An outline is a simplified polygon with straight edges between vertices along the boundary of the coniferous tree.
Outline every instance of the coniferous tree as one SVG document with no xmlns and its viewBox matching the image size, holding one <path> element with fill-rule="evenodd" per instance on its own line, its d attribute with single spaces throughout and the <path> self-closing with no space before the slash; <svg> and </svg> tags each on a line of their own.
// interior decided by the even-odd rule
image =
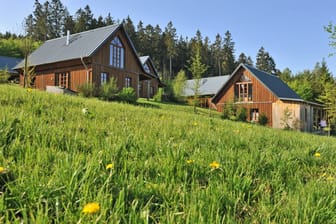
<svg viewBox="0 0 336 224">
<path fill-rule="evenodd" d="M 112 17 L 110 13 L 109 12 L 107 16 L 104 20 L 104 23 L 106 26 L 115 24 L 115 22 Z"/>
<path fill-rule="evenodd" d="M 165 33 L 164 37 L 164 41 L 166 46 L 167 51 L 167 55 L 169 59 L 169 79 L 172 79 L 172 59 L 175 55 L 176 57 L 176 45 L 175 47 L 176 39 L 176 30 L 174 27 L 172 22 L 170 21 L 167 25 L 164 32 Z"/>
<path fill-rule="evenodd" d="M 269 54 L 262 46 L 257 53 L 256 62 L 256 67 L 261 70 L 270 73 L 277 74 L 276 64 L 275 64 L 274 60 Z"/>
<path fill-rule="evenodd" d="M 222 69 L 222 73 L 225 75 L 231 74 L 234 70 L 236 66 L 235 58 L 234 53 L 234 44 L 235 44 L 232 39 L 231 34 L 228 30 L 225 34 L 224 42 L 223 47 L 223 56 Z"/>
<path fill-rule="evenodd" d="M 56 38 L 62 36 L 63 32 L 64 22 L 66 13 L 66 9 L 60 0 L 51 0 L 50 7 L 50 12 L 48 22 L 49 20 L 49 28 L 50 26 L 49 34 L 49 38 Z"/>
<path fill-rule="evenodd" d="M 222 45 L 222 38 L 219 33 L 218 35 L 217 33 L 215 40 L 215 41 L 212 45 L 212 52 L 213 62 L 214 72 L 215 70 L 217 75 L 222 75 L 222 64 L 221 66 L 223 56 Z"/>
</svg>

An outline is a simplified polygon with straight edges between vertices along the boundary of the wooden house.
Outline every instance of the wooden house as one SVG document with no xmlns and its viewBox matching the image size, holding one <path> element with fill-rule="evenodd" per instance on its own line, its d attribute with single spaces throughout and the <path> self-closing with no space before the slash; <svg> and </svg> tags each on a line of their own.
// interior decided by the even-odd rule
<svg viewBox="0 0 336 224">
<path fill-rule="evenodd" d="M 217 76 L 202 78 L 198 80 L 194 79 L 187 80 L 185 84 L 185 87 L 183 95 L 188 99 L 186 100 L 192 100 L 195 95 L 195 87 L 199 81 L 198 98 L 201 107 L 209 107 L 212 98 L 228 80 L 230 76 L 229 75 L 225 75 L 223 76 Z"/>
<path fill-rule="evenodd" d="M 155 67 L 153 62 L 149 56 L 141 56 L 139 58 L 145 71 L 149 74 L 151 74 L 153 78 L 146 80 L 142 81 L 139 86 L 139 97 L 146 98 L 153 98 L 156 93 L 158 92 L 158 88 L 160 87 L 164 87 L 163 83 L 161 82 L 157 71 Z"/>
<path fill-rule="evenodd" d="M 258 122 L 260 116 L 262 115 L 267 117 L 269 126 L 276 128 L 292 128 L 304 131 L 312 132 L 314 127 L 318 127 L 318 124 L 325 114 L 323 114 L 323 107 L 319 104 L 305 101 L 301 98 L 277 76 L 261 71 L 251 66 L 244 64 L 240 64 L 231 75 L 229 79 L 220 89 L 212 99 L 213 106 L 219 111 L 223 111 L 223 108 L 229 104 L 234 104 L 238 107 L 242 107 L 246 108 L 248 121 L 254 122 Z"/>
<path fill-rule="evenodd" d="M 158 77 L 145 70 L 144 66 L 140 60 L 134 47 L 122 24 L 112 25 L 83 32 L 70 35 L 69 32 L 66 36 L 46 41 L 28 57 L 28 65 L 34 67 L 35 77 L 33 81 L 34 88 L 59 92 L 66 91 L 78 92 L 78 87 L 85 83 L 92 83 L 98 87 L 113 77 L 117 79 L 117 86 L 121 89 L 124 87 L 133 87 L 139 97 L 139 88 L 140 84 L 148 80 L 158 79 Z M 14 68 L 20 73 L 20 83 L 23 84 L 23 72 L 24 60 Z M 152 95 L 154 95 L 158 87 L 154 86 Z M 152 81 L 152 85 L 156 84 Z"/>
</svg>

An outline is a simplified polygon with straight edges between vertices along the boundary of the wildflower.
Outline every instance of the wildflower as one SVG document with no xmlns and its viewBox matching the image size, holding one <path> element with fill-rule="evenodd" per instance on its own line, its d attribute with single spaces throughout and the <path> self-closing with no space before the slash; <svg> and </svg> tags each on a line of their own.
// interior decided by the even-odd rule
<svg viewBox="0 0 336 224">
<path fill-rule="evenodd" d="M 114 168 L 114 164 L 112 163 L 106 165 L 106 170 L 113 169 Z"/>
<path fill-rule="evenodd" d="M 219 168 L 220 164 L 218 162 L 214 161 L 208 165 L 213 169 L 215 169 Z"/>
<path fill-rule="evenodd" d="M 188 160 L 186 160 L 187 165 L 188 164 L 192 164 L 194 161 L 190 159 Z"/>
<path fill-rule="evenodd" d="M 196 122 L 194 122 L 193 125 L 196 126 L 199 124 Z"/>
<path fill-rule="evenodd" d="M 32 88 L 28 88 L 27 91 L 29 93 L 33 92 L 32 91 Z"/>
<path fill-rule="evenodd" d="M 7 170 L 3 167 L 0 167 L 0 173 L 2 173 L 6 171 Z"/>
<path fill-rule="evenodd" d="M 82 212 L 86 214 L 93 214 L 99 212 L 100 208 L 99 204 L 96 202 L 93 202 L 86 204 L 83 209 Z"/>
<path fill-rule="evenodd" d="M 325 179 L 328 181 L 333 181 L 335 178 L 331 176 L 329 176 Z"/>
<path fill-rule="evenodd" d="M 313 155 L 316 157 L 320 157 L 322 155 L 318 152 L 317 152 Z"/>
<path fill-rule="evenodd" d="M 83 107 L 82 112 L 84 115 L 88 114 L 89 110 L 88 112 L 88 108 L 84 108 Z"/>
</svg>

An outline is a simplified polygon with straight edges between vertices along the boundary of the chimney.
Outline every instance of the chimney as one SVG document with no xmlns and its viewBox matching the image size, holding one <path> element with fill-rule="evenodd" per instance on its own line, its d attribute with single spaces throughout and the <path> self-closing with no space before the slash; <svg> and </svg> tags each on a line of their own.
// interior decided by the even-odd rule
<svg viewBox="0 0 336 224">
<path fill-rule="evenodd" d="M 70 37 L 70 30 L 67 30 L 66 43 L 66 45 L 69 45 Z"/>
</svg>

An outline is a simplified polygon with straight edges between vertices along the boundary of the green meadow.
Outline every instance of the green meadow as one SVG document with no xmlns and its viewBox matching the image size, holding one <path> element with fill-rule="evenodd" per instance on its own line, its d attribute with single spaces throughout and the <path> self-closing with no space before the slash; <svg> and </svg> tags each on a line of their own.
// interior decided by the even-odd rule
<svg viewBox="0 0 336 224">
<path fill-rule="evenodd" d="M 30 91 L 16 86 L 0 85 L 0 223 L 271 223 L 336 223 L 336 138 L 291 131 L 277 130 L 257 125 L 222 120 L 217 113 L 202 110 L 196 115 L 192 107 L 141 100 L 135 105 L 81 98 L 76 96 L 56 95 L 35 90 Z"/>
</svg>

